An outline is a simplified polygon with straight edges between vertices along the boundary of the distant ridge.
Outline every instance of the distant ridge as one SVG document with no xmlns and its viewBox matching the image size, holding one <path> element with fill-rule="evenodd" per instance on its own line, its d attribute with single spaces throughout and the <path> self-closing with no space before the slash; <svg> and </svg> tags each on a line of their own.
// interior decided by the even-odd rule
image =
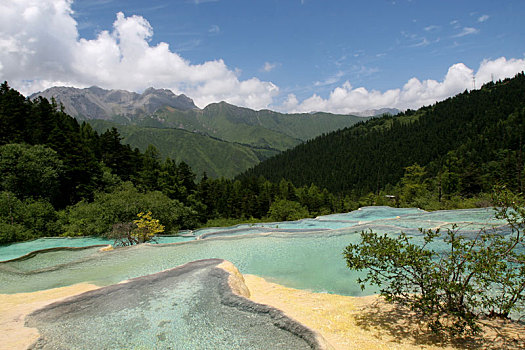
<svg viewBox="0 0 525 350">
<path fill-rule="evenodd" d="M 225 102 L 212 103 L 202 109 L 197 108 L 191 99 L 184 95 L 175 95 L 170 90 L 149 88 L 140 94 L 123 90 L 107 90 L 95 86 L 82 89 L 67 87 L 53 87 L 41 92 L 31 95 L 30 100 L 42 96 L 49 100 L 53 98 L 64 106 L 66 113 L 81 121 L 98 119 L 112 122 L 119 125 L 132 125 L 140 127 L 181 129 L 231 142 L 282 151 L 322 134 L 350 126 L 369 118 L 352 115 L 335 114 L 322 112 L 285 114 L 265 109 L 257 111 L 248 108 L 236 106 Z"/>
<path fill-rule="evenodd" d="M 355 115 L 362 117 L 376 116 L 380 116 L 386 114 L 395 115 L 401 112 L 399 109 L 395 108 L 383 108 L 379 109 L 370 109 L 358 112 L 354 112 L 350 114 Z"/>
<path fill-rule="evenodd" d="M 80 120 L 88 119 L 99 119 L 110 120 L 116 115 L 129 119 L 144 114 L 152 114 L 162 107 L 171 107 L 180 110 L 189 110 L 197 108 L 192 99 L 184 95 L 176 95 L 171 91 L 167 89 L 160 89 L 148 88 L 141 94 L 123 90 L 107 90 L 94 86 L 82 89 L 71 87 L 53 87 L 34 94 L 29 97 L 32 99 L 41 96 L 48 99 L 55 98 L 57 102 L 64 104 L 66 113 Z"/>
<path fill-rule="evenodd" d="M 202 109 L 197 108 L 191 99 L 184 95 L 175 95 L 171 90 L 148 88 L 142 94 L 121 90 L 107 90 L 95 86 L 88 88 L 54 87 L 30 96 L 31 100 L 41 96 L 49 100 L 53 98 L 64 106 L 65 112 L 81 121 L 87 120 L 100 133 L 104 133 L 108 128 L 117 127 L 124 142 L 143 151 L 151 144 L 157 148 L 162 156 L 186 162 L 199 174 L 205 172 L 212 177 L 232 177 L 257 164 L 262 160 L 307 141 L 320 135 L 347 127 L 370 118 L 367 117 L 317 112 L 288 114 L 265 110 L 256 111 L 248 108 L 236 106 L 225 102 L 213 103 Z"/>
</svg>

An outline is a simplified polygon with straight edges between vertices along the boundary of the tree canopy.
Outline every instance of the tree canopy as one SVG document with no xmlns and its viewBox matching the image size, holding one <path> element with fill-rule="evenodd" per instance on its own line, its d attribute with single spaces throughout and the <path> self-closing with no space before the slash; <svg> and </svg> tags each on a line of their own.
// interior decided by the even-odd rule
<svg viewBox="0 0 525 350">
<path fill-rule="evenodd" d="M 423 107 L 416 111 L 408 110 L 395 116 L 386 116 L 359 123 L 354 126 L 320 136 L 262 162 L 238 177 L 262 176 L 275 183 L 284 178 L 298 186 L 308 186 L 312 183 L 335 194 L 351 195 L 354 199 L 369 193 L 378 193 L 383 190 L 390 191 L 405 176 L 405 169 L 416 164 L 425 169 L 422 179 L 436 193 L 440 192 L 445 199 L 457 196 L 467 197 L 490 191 L 495 184 L 505 184 L 508 188 L 518 192 L 523 191 L 524 180 L 525 124 L 525 74 L 521 72 L 511 79 L 484 85 L 480 90 L 467 91 L 430 106 Z"/>
</svg>

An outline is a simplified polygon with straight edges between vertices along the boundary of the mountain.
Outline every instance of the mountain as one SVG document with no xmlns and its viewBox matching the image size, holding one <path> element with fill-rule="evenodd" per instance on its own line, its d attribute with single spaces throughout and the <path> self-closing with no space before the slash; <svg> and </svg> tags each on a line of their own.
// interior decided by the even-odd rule
<svg viewBox="0 0 525 350">
<path fill-rule="evenodd" d="M 358 112 L 351 113 L 354 115 L 361 116 L 359 117 L 377 116 L 381 116 L 385 114 L 395 115 L 401 112 L 399 109 L 395 108 L 383 108 L 379 109 L 370 109 Z"/>
<path fill-rule="evenodd" d="M 211 104 L 201 110 L 193 110 L 181 111 L 167 107 L 159 110 L 154 114 L 149 122 L 158 127 L 167 127 L 180 128 L 209 135 L 227 141 L 248 144 L 254 146 L 282 150 L 288 149 L 300 143 L 322 134 L 349 126 L 366 119 L 351 115 L 339 115 L 327 113 L 318 113 L 286 114 L 265 110 L 257 111 L 232 105 L 225 102 Z M 143 119 L 142 126 L 146 123 Z"/>
<path fill-rule="evenodd" d="M 96 87 L 82 89 L 67 87 L 54 87 L 32 95 L 31 99 L 41 96 L 49 99 L 53 98 L 64 105 L 65 112 L 79 120 L 101 119 L 114 122 L 121 125 L 131 125 L 160 128 L 176 128 L 211 136 L 225 141 L 241 143 L 259 147 L 281 150 L 288 149 L 302 142 L 324 133 L 347 127 L 364 119 L 353 115 L 340 115 L 325 113 L 284 114 L 267 110 L 256 111 L 232 105 L 225 102 L 213 103 L 202 109 L 197 108 L 191 99 L 183 95 L 175 95 L 169 90 L 148 88 L 142 94 L 121 90 L 106 90 Z"/>
<path fill-rule="evenodd" d="M 341 115 L 326 113 L 285 114 L 266 110 L 257 111 L 232 105 L 225 102 L 213 103 L 202 109 L 197 108 L 189 98 L 183 95 L 176 95 L 167 90 L 149 88 L 141 94 L 120 90 L 106 90 L 96 87 L 82 89 L 63 87 L 55 87 L 30 96 L 31 100 L 41 96 L 50 100 L 53 98 L 64 106 L 65 112 L 80 120 L 89 120 L 98 132 L 103 132 L 108 128 L 115 127 L 119 130 L 125 142 L 144 151 L 149 143 L 155 145 L 163 156 L 186 162 L 199 174 L 205 171 L 211 176 L 233 176 L 253 166 L 262 160 L 322 134 L 350 126 L 358 122 L 369 119 L 350 115 Z M 238 152 L 238 156 L 228 156 L 228 152 Z M 218 150 L 225 152 L 224 156 L 218 156 Z M 226 148 L 225 143 L 233 144 Z M 94 122 L 101 119 L 105 122 Z M 220 143 L 221 147 L 213 148 Z"/>
<path fill-rule="evenodd" d="M 181 110 L 188 110 L 197 108 L 191 99 L 184 95 L 175 95 L 171 90 L 148 88 L 142 94 L 121 90 L 107 90 L 94 86 L 89 88 L 81 89 L 70 87 L 53 87 L 41 92 L 36 93 L 30 96 L 30 100 L 40 96 L 50 99 L 53 98 L 64 105 L 66 113 L 80 120 L 93 119 L 103 119 L 108 120 L 118 116 L 124 121 L 130 121 L 144 115 L 148 115 L 153 113 L 160 108 L 167 106 Z"/>
<path fill-rule="evenodd" d="M 150 144 L 156 147 L 164 158 L 168 157 L 179 163 L 183 161 L 189 165 L 195 173 L 200 174 L 206 172 L 208 176 L 213 178 L 224 177 L 231 178 L 245 170 L 257 164 L 261 161 L 279 153 L 277 150 L 258 148 L 236 143 L 229 142 L 181 129 L 145 127 L 140 127 L 132 125 L 120 125 L 104 120 L 90 120 L 90 125 L 100 134 L 113 127 L 117 127 L 122 138 L 122 143 L 131 145 L 145 151 Z"/>
<path fill-rule="evenodd" d="M 372 119 L 316 138 L 264 161 L 246 172 L 240 177 L 263 176 L 271 181 L 278 181 L 282 178 L 290 180 L 296 186 L 315 184 L 332 192 L 361 195 L 396 186 L 405 174 L 406 168 L 415 164 L 423 167 L 422 173 L 428 184 L 441 194 L 468 196 L 481 192 L 491 192 L 492 186 L 499 183 L 519 192 L 523 191 L 525 183 L 525 140 L 525 75 L 521 73 L 515 77 L 496 83 L 488 83 L 479 90 L 465 92 L 441 102 L 414 111 L 408 110 L 398 115 Z"/>
</svg>

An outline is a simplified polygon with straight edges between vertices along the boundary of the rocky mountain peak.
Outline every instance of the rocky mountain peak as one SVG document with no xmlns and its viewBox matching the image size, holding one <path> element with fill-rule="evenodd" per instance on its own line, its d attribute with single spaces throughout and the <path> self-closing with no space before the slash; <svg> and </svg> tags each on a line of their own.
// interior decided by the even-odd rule
<svg viewBox="0 0 525 350">
<path fill-rule="evenodd" d="M 53 87 L 41 92 L 31 95 L 31 99 L 41 96 L 50 99 L 53 97 L 64 105 L 67 113 L 79 119 L 112 119 L 116 116 L 121 116 L 131 120 L 136 116 L 155 113 L 159 109 L 168 106 L 180 110 L 186 110 L 197 109 L 193 101 L 185 95 L 176 95 L 171 90 L 165 89 L 156 89 L 152 87 L 148 88 L 141 94 L 124 90 L 108 90 L 95 86 L 82 89 L 70 87 Z"/>
</svg>

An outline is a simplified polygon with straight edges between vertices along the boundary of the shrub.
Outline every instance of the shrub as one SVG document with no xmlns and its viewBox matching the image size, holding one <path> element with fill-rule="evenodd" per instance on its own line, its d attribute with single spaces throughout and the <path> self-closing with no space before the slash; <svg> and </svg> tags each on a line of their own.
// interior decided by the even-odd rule
<svg viewBox="0 0 525 350">
<path fill-rule="evenodd" d="M 152 218 L 152 212 L 144 213 L 142 212 L 136 215 L 139 218 L 131 222 L 114 224 L 109 236 L 115 240 L 114 246 L 126 246 L 154 241 L 155 235 L 164 231 L 164 226 L 159 223 L 159 220 Z"/>
<path fill-rule="evenodd" d="M 298 202 L 287 200 L 281 199 L 274 202 L 270 207 L 268 213 L 269 217 L 273 220 L 278 221 L 289 221 L 301 219 L 309 216 L 308 208 L 301 206 Z"/>
<path fill-rule="evenodd" d="M 93 202 L 82 201 L 68 208 L 62 215 L 62 219 L 65 235 L 108 235 L 114 224 L 129 222 L 135 219 L 138 213 L 150 211 L 165 227 L 166 231 L 175 231 L 195 224 L 193 217 L 197 214 L 177 200 L 172 200 L 160 192 L 156 191 L 144 193 L 139 192 L 131 183 L 127 182 L 119 186 L 112 193 L 97 193 Z"/>
<path fill-rule="evenodd" d="M 497 217 L 507 220 L 509 233 L 501 230 L 481 230 L 473 237 L 462 234 L 457 228 L 449 229 L 443 234 L 438 230 L 421 230 L 423 242 L 413 243 L 414 237 L 409 237 L 403 233 L 396 237 L 369 232 L 361 233 L 362 242 L 358 244 L 351 244 L 343 251 L 348 267 L 355 270 L 367 270 L 366 277 L 358 280 L 364 290 L 366 284 L 379 286 L 381 295 L 391 302 L 397 302 L 408 306 L 414 311 L 425 317 L 431 330 L 437 333 L 444 332 L 454 336 L 466 333 L 477 333 L 480 329 L 477 322 L 479 315 L 483 313 L 490 317 L 508 318 L 511 312 L 521 310 L 525 299 L 525 259 L 523 231 L 525 220 L 524 200 L 502 189 L 495 197 L 495 202 L 498 206 Z"/>
</svg>

